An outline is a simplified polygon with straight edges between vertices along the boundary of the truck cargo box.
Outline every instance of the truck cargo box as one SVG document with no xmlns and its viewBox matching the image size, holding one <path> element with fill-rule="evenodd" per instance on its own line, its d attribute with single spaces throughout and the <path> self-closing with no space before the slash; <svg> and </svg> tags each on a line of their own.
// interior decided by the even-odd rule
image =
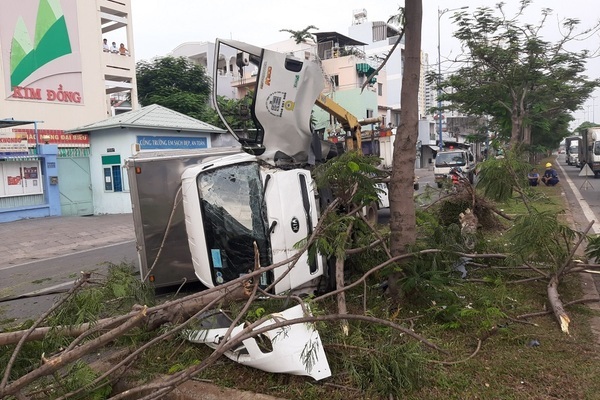
<svg viewBox="0 0 600 400">
<path fill-rule="evenodd" d="M 136 245 L 142 279 L 148 279 L 157 287 L 165 287 L 198 280 L 194 272 L 188 242 L 180 193 L 182 172 L 187 168 L 212 159 L 242 152 L 241 147 L 227 147 L 221 148 L 152 151 L 137 153 L 125 161 L 129 183 L 136 237 Z"/>
</svg>

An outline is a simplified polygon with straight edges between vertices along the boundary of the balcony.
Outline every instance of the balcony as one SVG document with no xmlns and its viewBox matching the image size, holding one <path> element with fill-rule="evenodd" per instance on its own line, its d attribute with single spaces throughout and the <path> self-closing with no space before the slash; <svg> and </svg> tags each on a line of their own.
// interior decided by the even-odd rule
<svg viewBox="0 0 600 400">
<path fill-rule="evenodd" d="M 135 61 L 132 57 L 119 55 L 119 54 L 103 52 L 102 56 L 103 66 L 103 73 L 105 82 L 106 92 L 108 94 L 129 91 L 133 88 L 131 83 L 135 77 Z"/>
</svg>

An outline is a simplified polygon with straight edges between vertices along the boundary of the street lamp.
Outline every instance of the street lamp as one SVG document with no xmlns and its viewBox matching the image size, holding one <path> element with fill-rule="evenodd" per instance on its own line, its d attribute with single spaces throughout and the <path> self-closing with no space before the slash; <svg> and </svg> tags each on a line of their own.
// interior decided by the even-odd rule
<svg viewBox="0 0 600 400">
<path fill-rule="evenodd" d="M 463 9 L 469 8 L 469 6 L 465 6 L 457 8 L 451 9 L 446 8 L 441 11 L 438 5 L 438 48 L 437 46 L 438 54 L 438 88 L 437 92 L 438 104 L 438 118 L 439 140 L 439 149 L 442 150 L 443 148 L 442 123 L 442 104 L 440 96 L 441 96 L 441 66 L 440 29 L 440 22 L 442 15 L 448 12 Z"/>
</svg>

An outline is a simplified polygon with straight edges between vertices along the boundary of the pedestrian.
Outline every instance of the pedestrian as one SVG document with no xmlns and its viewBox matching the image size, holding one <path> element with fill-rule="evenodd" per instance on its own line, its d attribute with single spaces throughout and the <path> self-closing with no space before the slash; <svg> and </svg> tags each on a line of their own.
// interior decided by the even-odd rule
<svg viewBox="0 0 600 400">
<path fill-rule="evenodd" d="M 542 175 L 541 181 L 547 186 L 555 186 L 559 181 L 558 175 L 556 169 L 552 168 L 552 164 L 549 162 L 545 164 L 546 169 L 543 176 Z"/>
<path fill-rule="evenodd" d="M 532 186 L 538 186 L 541 179 L 538 171 L 537 168 L 532 168 L 530 172 L 528 173 L 528 177 L 529 185 Z"/>
<path fill-rule="evenodd" d="M 119 51 L 116 45 L 116 42 L 113 41 L 111 45 L 110 52 L 113 53 L 118 53 Z"/>
<path fill-rule="evenodd" d="M 123 56 L 127 55 L 128 54 L 128 50 L 125 47 L 123 43 L 121 43 L 119 49 L 119 54 Z"/>
<path fill-rule="evenodd" d="M 106 37 L 105 39 L 104 37 L 103 42 L 103 51 L 105 52 L 109 52 L 110 50 Z"/>
</svg>

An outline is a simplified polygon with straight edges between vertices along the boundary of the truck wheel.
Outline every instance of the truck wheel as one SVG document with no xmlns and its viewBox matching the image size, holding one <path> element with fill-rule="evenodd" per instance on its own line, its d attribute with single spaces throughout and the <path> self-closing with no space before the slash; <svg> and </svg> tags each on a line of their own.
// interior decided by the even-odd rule
<svg viewBox="0 0 600 400">
<path fill-rule="evenodd" d="M 443 187 L 443 183 L 441 182 L 437 182 L 437 187 L 441 189 Z"/>
</svg>

